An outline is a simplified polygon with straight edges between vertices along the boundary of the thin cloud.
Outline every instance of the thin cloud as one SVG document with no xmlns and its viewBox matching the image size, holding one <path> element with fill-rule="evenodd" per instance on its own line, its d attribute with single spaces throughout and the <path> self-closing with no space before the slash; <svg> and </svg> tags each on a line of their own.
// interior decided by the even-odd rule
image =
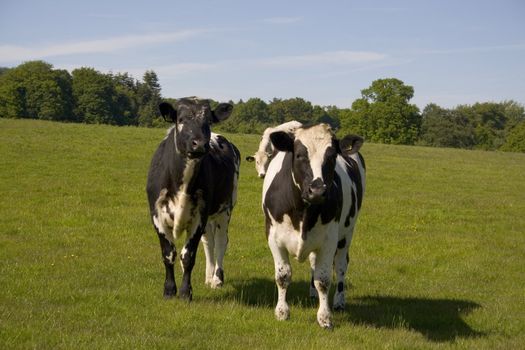
<svg viewBox="0 0 525 350">
<path fill-rule="evenodd" d="M 154 69 L 158 74 L 164 78 L 172 78 L 191 73 L 195 73 L 206 72 L 217 68 L 217 64 L 205 63 L 185 62 L 187 63 L 179 63 L 168 65 L 158 67 Z"/>
<path fill-rule="evenodd" d="M 295 23 L 300 21 L 304 18 L 300 17 L 270 17 L 272 18 L 267 18 L 262 20 L 263 22 L 273 24 L 288 24 Z"/>
<path fill-rule="evenodd" d="M 497 45 L 489 46 L 469 47 L 449 49 L 437 49 L 421 50 L 417 50 L 411 51 L 415 54 L 430 54 L 451 54 L 474 53 L 480 53 L 489 52 L 506 51 L 521 50 L 525 49 L 525 43 L 518 43 L 520 44 Z"/>
<path fill-rule="evenodd" d="M 55 45 L 39 48 L 32 48 L 10 45 L 4 45 L 0 46 L 0 62 L 6 62 L 21 61 L 49 57 L 79 54 L 106 53 L 153 44 L 181 41 L 199 35 L 205 30 L 195 29 L 193 30 L 185 30 L 174 32 L 124 36 L 62 44 Z"/>
<path fill-rule="evenodd" d="M 262 59 L 255 61 L 256 64 L 261 66 L 286 67 L 292 67 L 318 65 L 326 64 L 335 65 L 344 65 L 362 63 L 376 62 L 384 60 L 387 56 L 385 54 L 368 51 L 344 51 L 333 51 L 310 54 L 290 56 L 279 56 L 270 58 Z"/>
</svg>

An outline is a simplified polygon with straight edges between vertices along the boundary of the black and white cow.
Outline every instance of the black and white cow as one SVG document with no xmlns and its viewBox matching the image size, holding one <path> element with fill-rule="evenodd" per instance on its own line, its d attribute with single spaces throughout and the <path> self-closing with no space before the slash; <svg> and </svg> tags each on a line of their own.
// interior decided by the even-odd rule
<svg viewBox="0 0 525 350">
<path fill-rule="evenodd" d="M 296 129 L 302 126 L 302 123 L 295 121 L 290 121 L 274 127 L 269 127 L 265 129 L 261 138 L 257 152 L 252 156 L 247 156 L 246 159 L 249 162 L 255 162 L 255 167 L 259 177 L 264 178 L 266 174 L 269 164 L 272 158 L 276 155 L 278 151 L 274 147 L 270 140 L 270 134 L 276 131 L 284 131 L 288 133 L 293 133 L 295 129 Z"/>
<path fill-rule="evenodd" d="M 357 136 L 348 136 L 338 141 L 327 124 L 320 124 L 314 126 L 297 128 L 293 134 L 284 132 L 275 132 L 270 135 L 271 142 L 280 151 L 270 163 L 263 187 L 263 209 L 266 221 L 266 232 L 269 246 L 273 256 L 275 265 L 275 277 L 278 289 L 278 301 L 274 312 L 278 320 L 289 319 L 289 309 L 286 299 L 286 292 L 292 276 L 289 254 L 301 261 L 309 258 L 312 271 L 312 283 L 319 300 L 317 320 L 322 328 L 332 328 L 331 312 L 328 300 L 328 293 L 331 281 L 332 267 L 335 271 L 337 286 L 333 302 L 334 309 L 345 309 L 345 276 L 348 265 L 348 252 L 357 218 L 363 198 L 365 187 L 365 169 L 364 160 L 358 152 L 364 140 Z"/>
<path fill-rule="evenodd" d="M 224 281 L 223 260 L 228 241 L 227 232 L 231 214 L 235 203 L 240 161 L 240 154 L 237 148 L 221 135 L 211 133 L 210 125 L 226 119 L 231 115 L 232 105 L 223 102 L 212 110 L 208 101 L 195 98 L 184 98 L 177 101 L 175 108 L 167 103 L 160 104 L 160 110 L 163 117 L 175 123 L 157 149 L 152 159 L 147 182 L 147 193 L 152 221 L 159 238 L 166 271 L 164 294 L 166 298 L 176 295 L 177 291 L 174 275 L 174 263 L 176 259 L 175 240 L 186 232 L 186 241 L 181 251 L 180 260 L 183 274 L 180 296 L 191 300 L 192 296 L 191 275 L 199 242 L 202 238 L 206 259 L 206 284 L 216 287 L 222 286 Z"/>
</svg>

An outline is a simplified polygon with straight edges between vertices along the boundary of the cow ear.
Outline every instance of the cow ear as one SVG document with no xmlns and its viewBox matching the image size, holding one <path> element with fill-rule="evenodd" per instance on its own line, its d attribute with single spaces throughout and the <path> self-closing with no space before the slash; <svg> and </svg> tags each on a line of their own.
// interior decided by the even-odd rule
<svg viewBox="0 0 525 350">
<path fill-rule="evenodd" d="M 251 162 L 255 161 L 255 160 L 254 156 L 247 156 L 246 159 L 246 161 Z"/>
<path fill-rule="evenodd" d="M 226 103 L 221 103 L 213 110 L 212 114 L 213 122 L 216 123 L 226 120 L 231 115 L 233 108 L 232 104 Z"/>
<path fill-rule="evenodd" d="M 287 133 L 282 131 L 278 131 L 270 134 L 270 139 L 275 148 L 280 151 L 287 152 L 292 152 L 293 150 L 294 139 L 293 135 Z"/>
<path fill-rule="evenodd" d="M 339 145 L 342 152 L 347 152 L 345 153 L 352 154 L 357 153 L 360 149 L 364 142 L 364 140 L 361 136 L 355 135 L 348 135 L 343 138 L 343 139 L 339 141 Z"/>
<path fill-rule="evenodd" d="M 177 115 L 176 111 L 172 106 L 172 105 L 166 102 L 164 102 L 159 105 L 159 109 L 162 116 L 165 121 L 170 122 L 170 121 L 174 123 L 176 122 L 176 115 Z"/>
</svg>

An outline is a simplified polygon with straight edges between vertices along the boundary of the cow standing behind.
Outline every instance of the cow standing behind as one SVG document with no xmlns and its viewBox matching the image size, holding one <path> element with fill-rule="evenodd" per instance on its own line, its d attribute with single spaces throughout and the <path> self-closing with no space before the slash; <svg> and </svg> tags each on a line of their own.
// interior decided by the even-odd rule
<svg viewBox="0 0 525 350">
<path fill-rule="evenodd" d="M 180 296 L 192 300 L 191 272 L 194 266 L 199 240 L 203 241 L 206 258 L 206 284 L 216 287 L 223 285 L 223 259 L 228 241 L 227 232 L 232 210 L 235 203 L 240 161 L 240 154 L 236 147 L 220 135 L 211 133 L 210 125 L 226 119 L 230 116 L 233 106 L 222 102 L 212 111 L 208 101 L 194 98 L 184 98 L 177 101 L 175 108 L 167 103 L 160 104 L 160 110 L 163 117 L 175 123 L 157 149 L 152 159 L 147 182 L 147 193 L 152 221 L 159 238 L 166 275 L 164 287 L 164 296 L 168 298 L 176 295 L 177 291 L 174 275 L 174 263 L 176 259 L 175 240 L 186 232 L 186 241 L 182 249 L 180 257 L 183 275 Z"/>
<path fill-rule="evenodd" d="M 252 156 L 247 156 L 246 159 L 249 163 L 255 161 L 255 167 L 259 177 L 264 178 L 266 174 L 269 164 L 272 158 L 276 155 L 278 151 L 274 147 L 270 140 L 270 134 L 276 131 L 283 131 L 288 133 L 292 133 L 298 128 L 302 126 L 301 122 L 295 121 L 291 121 L 279 125 L 274 127 L 270 127 L 266 128 L 262 136 L 257 152 Z"/>
<path fill-rule="evenodd" d="M 333 327 L 328 299 L 328 293 L 331 281 L 332 267 L 335 271 L 337 286 L 333 302 L 334 309 L 345 309 L 344 280 L 348 265 L 348 252 L 358 214 L 361 207 L 365 186 L 365 173 L 364 160 L 358 152 L 363 138 L 349 135 L 340 141 L 336 139 L 328 125 L 322 124 L 314 126 L 298 128 L 293 135 L 282 131 L 271 133 L 270 138 L 276 149 L 280 151 L 271 162 L 263 186 L 263 210 L 265 215 L 268 243 L 274 259 L 275 269 L 275 277 L 278 289 L 278 300 L 275 310 L 276 319 L 283 320 L 289 318 L 289 307 L 286 301 L 286 292 L 292 276 L 289 254 L 303 262 L 308 257 L 310 261 L 314 286 L 319 298 L 319 307 L 316 320 L 323 329 Z"/>
</svg>

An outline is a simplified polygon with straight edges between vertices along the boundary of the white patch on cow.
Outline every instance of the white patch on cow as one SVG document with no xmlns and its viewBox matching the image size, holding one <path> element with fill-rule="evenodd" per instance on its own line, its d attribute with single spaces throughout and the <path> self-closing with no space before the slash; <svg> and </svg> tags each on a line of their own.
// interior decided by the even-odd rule
<svg viewBox="0 0 525 350">
<path fill-rule="evenodd" d="M 166 258 L 172 265 L 174 262 L 174 256 L 175 252 L 173 249 L 170 253 L 170 255 L 166 256 Z"/>
<path fill-rule="evenodd" d="M 264 199 L 266 195 L 266 193 L 278 172 L 281 170 L 283 161 L 285 156 L 285 152 L 279 152 L 270 163 L 267 173 L 264 179 L 263 186 L 262 199 L 264 204 Z"/>
<path fill-rule="evenodd" d="M 164 235 L 166 235 L 166 230 L 165 232 L 164 227 L 159 220 L 155 214 L 152 218 L 153 218 L 153 223 L 155 227 L 158 231 L 160 233 Z"/>
<path fill-rule="evenodd" d="M 270 140 L 270 134 L 277 131 L 283 131 L 289 133 L 294 133 L 296 129 L 303 125 L 299 122 L 295 121 L 291 121 L 279 125 L 274 127 L 270 127 L 266 129 L 263 133 L 257 152 L 253 156 L 255 160 L 255 167 L 258 174 L 261 178 L 265 177 L 267 171 L 271 160 L 274 154 L 274 149 L 273 145 Z"/>
<path fill-rule="evenodd" d="M 220 136 L 221 135 L 212 132 L 211 134 L 210 141 L 210 146 L 215 149 L 220 149 L 220 146 L 218 140 L 218 136 Z"/>
<path fill-rule="evenodd" d="M 194 220 L 193 216 L 195 211 L 195 204 L 187 193 L 187 188 L 194 172 L 195 167 L 197 160 L 189 160 L 186 164 L 183 174 L 182 184 L 177 192 L 174 196 L 168 196 L 167 189 L 162 189 L 156 202 L 156 207 L 158 218 L 154 219 L 156 227 L 161 227 L 168 240 L 173 241 L 180 237 L 181 233 L 189 229 L 188 225 Z M 164 228 L 171 227 L 173 231 L 167 232 Z M 163 204 L 167 202 L 168 206 Z"/>
<path fill-rule="evenodd" d="M 192 219 L 191 215 L 194 208 L 194 203 L 192 202 L 190 197 L 187 193 L 188 186 L 194 174 L 194 170 L 197 163 L 197 160 L 187 160 L 183 173 L 182 184 L 170 203 L 170 209 L 174 214 L 173 233 L 176 239 L 188 228 L 187 226 Z"/>
<path fill-rule="evenodd" d="M 313 180 L 320 178 L 323 180 L 322 167 L 326 150 L 328 147 L 332 146 L 332 140 L 333 134 L 329 126 L 325 124 L 321 124 L 304 129 L 301 128 L 296 130 L 295 135 L 295 139 L 300 141 L 307 149 L 310 164 L 313 174 Z"/>
</svg>

